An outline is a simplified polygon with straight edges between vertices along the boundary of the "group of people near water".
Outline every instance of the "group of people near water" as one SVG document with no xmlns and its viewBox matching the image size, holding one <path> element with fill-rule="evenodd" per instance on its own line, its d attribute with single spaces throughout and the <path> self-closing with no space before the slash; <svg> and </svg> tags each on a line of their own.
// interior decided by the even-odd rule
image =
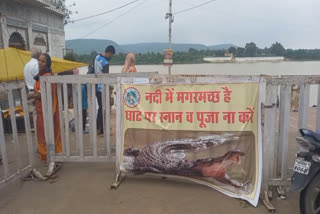
<svg viewBox="0 0 320 214">
<path fill-rule="evenodd" d="M 40 82 L 40 76 L 49 76 L 54 75 L 54 71 L 52 71 L 52 63 L 50 55 L 46 53 L 41 53 L 41 50 L 32 47 L 31 52 L 31 60 L 25 65 L 24 72 L 25 81 L 28 92 L 28 99 L 32 101 L 30 105 L 31 109 L 35 109 L 36 113 L 36 124 L 38 144 L 38 151 L 40 154 L 40 160 L 47 160 L 47 150 L 45 136 L 43 112 L 41 99 Z M 55 149 L 55 153 L 62 153 L 62 148 L 59 117 L 58 102 L 56 84 L 52 84 L 52 103 L 54 127 Z M 109 64 L 112 57 L 116 52 L 114 47 L 110 45 L 106 47 L 104 52 L 95 56 L 92 67 L 93 73 L 98 74 L 109 73 Z M 96 96 L 98 105 L 97 124 L 98 135 L 103 136 L 104 132 L 103 126 L 102 97 L 102 84 L 96 84 Z M 137 72 L 136 66 L 135 55 L 134 53 L 128 53 L 125 60 L 122 72 Z M 83 130 L 86 134 L 86 122 L 88 105 L 87 100 L 87 89 L 85 84 L 82 87 Z M 110 91 L 114 90 L 110 87 Z"/>
</svg>

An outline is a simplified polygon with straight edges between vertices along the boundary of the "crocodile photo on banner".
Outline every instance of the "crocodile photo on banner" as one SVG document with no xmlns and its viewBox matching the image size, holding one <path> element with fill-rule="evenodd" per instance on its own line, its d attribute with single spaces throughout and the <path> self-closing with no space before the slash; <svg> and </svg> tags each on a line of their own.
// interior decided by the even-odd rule
<svg viewBox="0 0 320 214">
<path fill-rule="evenodd" d="M 160 85 L 144 84 L 125 84 L 121 85 L 123 96 L 123 103 L 122 139 L 120 165 L 120 171 L 125 174 L 140 175 L 147 173 L 176 176 L 197 182 L 213 188 L 232 197 L 241 198 L 256 206 L 259 198 L 261 182 L 261 172 L 262 160 L 261 156 L 260 95 L 260 82 L 236 82 L 234 83 Z"/>
</svg>

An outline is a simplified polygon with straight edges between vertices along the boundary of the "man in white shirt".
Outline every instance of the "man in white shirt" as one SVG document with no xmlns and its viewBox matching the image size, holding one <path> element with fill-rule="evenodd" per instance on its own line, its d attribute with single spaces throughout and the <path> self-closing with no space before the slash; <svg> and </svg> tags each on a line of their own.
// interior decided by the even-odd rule
<svg viewBox="0 0 320 214">
<path fill-rule="evenodd" d="M 25 65 L 24 70 L 24 74 L 26 86 L 29 92 L 33 91 L 35 82 L 34 78 L 39 72 L 38 59 L 41 54 L 41 51 L 38 49 L 33 47 L 32 49 L 31 47 L 31 60 Z"/>
<path fill-rule="evenodd" d="M 30 49 L 31 55 L 31 60 L 25 65 L 24 70 L 25 83 L 28 90 L 28 93 L 33 93 L 35 81 L 34 78 L 39 72 L 39 70 L 38 59 L 41 54 L 41 50 L 38 49 L 34 47 Z M 33 118 L 33 129 L 35 132 L 35 136 L 37 136 L 36 124 L 36 114 L 34 104 L 35 103 L 31 100 L 29 100 L 28 103 L 28 107 L 30 118 Z M 37 137 L 36 140 L 37 142 Z"/>
</svg>

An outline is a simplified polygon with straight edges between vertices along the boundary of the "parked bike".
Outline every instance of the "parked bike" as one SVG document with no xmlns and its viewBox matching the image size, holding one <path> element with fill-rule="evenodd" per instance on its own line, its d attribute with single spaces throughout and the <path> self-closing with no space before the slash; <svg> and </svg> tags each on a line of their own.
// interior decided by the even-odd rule
<svg viewBox="0 0 320 214">
<path fill-rule="evenodd" d="M 294 173 L 292 180 L 291 191 L 300 191 L 300 210 L 302 214 L 320 214 L 320 134 L 308 129 L 300 129 L 301 136 L 297 137 L 296 139 L 300 149 L 296 156 L 295 164 L 293 169 Z"/>
</svg>

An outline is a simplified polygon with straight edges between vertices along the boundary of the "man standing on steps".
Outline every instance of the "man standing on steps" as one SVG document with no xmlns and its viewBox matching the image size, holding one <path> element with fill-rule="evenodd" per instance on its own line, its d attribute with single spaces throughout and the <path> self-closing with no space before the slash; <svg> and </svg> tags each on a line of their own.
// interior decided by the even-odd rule
<svg viewBox="0 0 320 214">
<path fill-rule="evenodd" d="M 111 45 L 105 49 L 104 53 L 97 55 L 94 62 L 94 70 L 96 74 L 107 73 L 109 73 L 109 62 L 114 54 L 115 54 L 115 48 Z M 102 86 L 101 84 L 97 84 L 96 89 L 96 93 L 98 105 L 97 124 L 98 135 L 103 135 L 103 123 L 102 104 L 102 95 L 101 90 L 102 92 Z"/>
</svg>

